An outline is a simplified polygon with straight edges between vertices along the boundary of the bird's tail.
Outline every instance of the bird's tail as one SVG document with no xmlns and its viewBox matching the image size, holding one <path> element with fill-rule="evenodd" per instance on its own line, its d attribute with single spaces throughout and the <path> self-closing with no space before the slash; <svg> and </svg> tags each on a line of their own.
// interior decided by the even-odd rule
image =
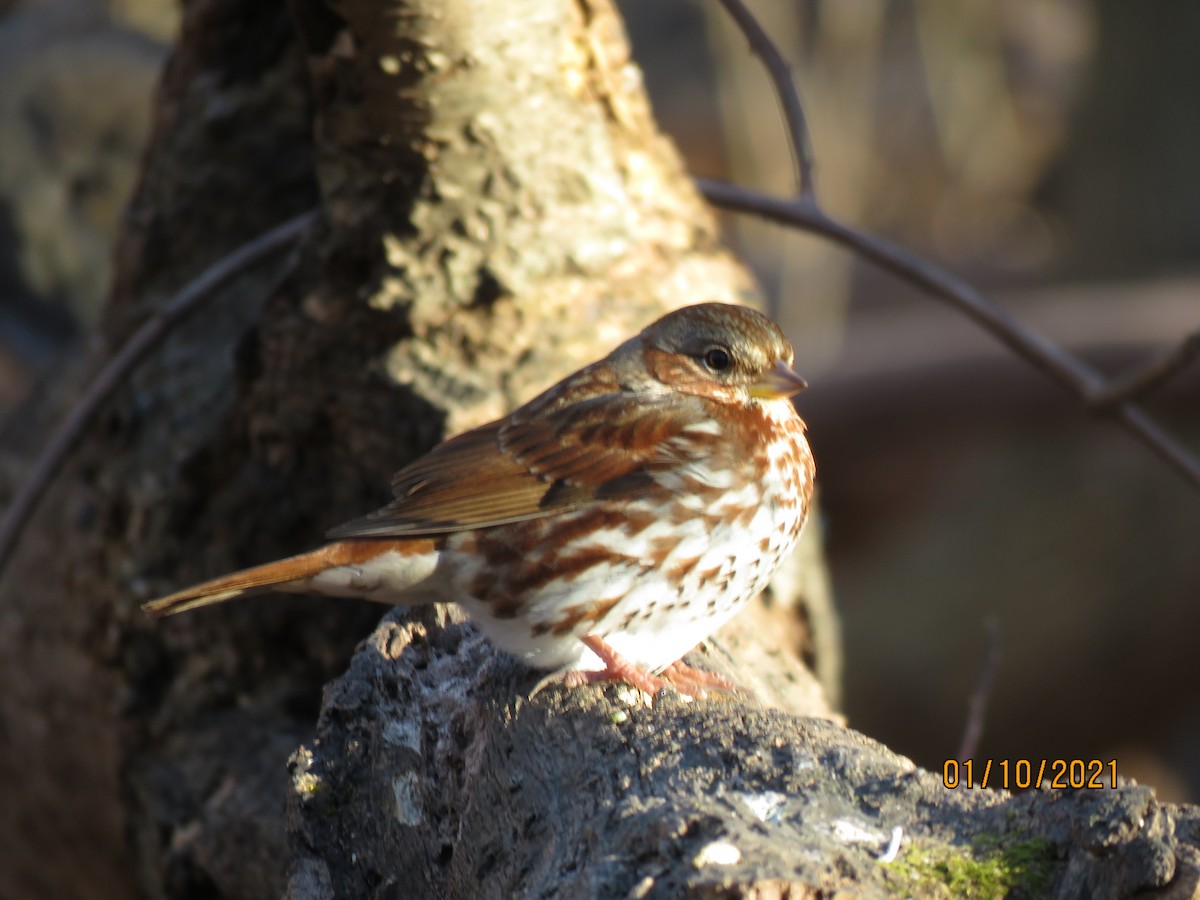
<svg viewBox="0 0 1200 900">
<path fill-rule="evenodd" d="M 144 604 L 142 610 L 153 617 L 167 616 L 243 597 L 278 590 L 306 591 L 313 577 L 332 568 L 354 565 L 380 552 L 384 545 L 393 546 L 393 541 L 345 540 L 330 543 L 313 551 L 239 571 L 195 585 Z"/>
</svg>

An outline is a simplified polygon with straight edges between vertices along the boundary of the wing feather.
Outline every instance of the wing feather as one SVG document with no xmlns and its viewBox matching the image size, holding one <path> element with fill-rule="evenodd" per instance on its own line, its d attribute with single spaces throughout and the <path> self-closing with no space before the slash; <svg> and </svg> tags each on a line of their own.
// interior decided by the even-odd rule
<svg viewBox="0 0 1200 900">
<path fill-rule="evenodd" d="M 705 411 L 691 407 L 701 401 L 672 395 L 645 396 L 627 393 L 607 393 L 526 417 L 530 405 L 506 418 L 451 438 L 398 473 L 392 481 L 396 500 L 377 512 L 329 531 L 329 537 L 423 536 L 455 532 L 531 519 L 598 503 L 633 497 L 653 488 L 653 474 L 687 461 L 678 436 Z"/>
</svg>

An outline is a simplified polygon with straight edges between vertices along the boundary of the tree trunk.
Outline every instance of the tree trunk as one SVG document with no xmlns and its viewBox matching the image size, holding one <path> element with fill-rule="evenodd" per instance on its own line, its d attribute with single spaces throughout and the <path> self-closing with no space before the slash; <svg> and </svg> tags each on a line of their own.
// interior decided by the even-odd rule
<svg viewBox="0 0 1200 900">
<path fill-rule="evenodd" d="M 1175 814 L 1136 789 L 1113 793 L 1105 822 L 1124 814 L 1143 825 L 1086 839 L 1030 824 L 1029 800 L 942 790 L 933 777 L 848 730 L 737 700 L 689 705 L 668 697 L 651 710 L 617 685 L 526 696 L 535 679 L 443 609 L 388 616 L 318 701 L 379 615 L 368 605 L 314 600 L 256 601 L 158 624 L 144 621 L 137 604 L 169 588 L 317 545 L 325 528 L 382 504 L 391 472 L 448 434 L 497 416 L 679 304 L 753 298 L 746 273 L 719 247 L 713 223 L 668 143 L 656 132 L 615 13 L 605 0 L 411 3 L 193 0 L 158 94 L 155 128 L 117 253 L 117 277 L 105 324 L 112 345 L 197 272 L 269 226 L 318 205 L 323 225 L 286 263 L 247 273 L 146 363 L 57 483 L 6 579 L 0 631 L 5 677 L 0 755 L 10 776 L 0 853 L 14 896 L 156 896 L 577 896 L 761 896 L 893 883 L 874 860 L 898 824 L 932 846 L 950 833 L 1037 844 L 1036 863 L 1055 862 L 1055 884 L 1141 886 L 1161 884 L 1176 870 Z M 787 713 L 829 717 L 820 688 L 795 657 L 794 626 L 825 592 L 812 528 L 801 573 L 721 636 L 728 655 L 714 660 Z"/>
<path fill-rule="evenodd" d="M 303 601 L 258 603 L 160 626 L 142 620 L 137 603 L 184 582 L 313 546 L 326 528 L 384 502 L 390 473 L 450 433 L 492 418 L 614 345 L 668 308 L 701 300 L 734 300 L 750 286 L 745 274 L 718 245 L 713 224 L 668 143 L 656 133 L 612 9 L 532 0 L 523 4 L 255 4 L 204 0 L 191 4 L 157 96 L 154 130 L 117 252 L 117 277 L 105 320 L 112 347 L 189 278 L 263 229 L 317 204 L 325 221 L 281 275 L 278 264 L 245 275 L 145 363 L 53 489 L 5 579 L 3 756 L 10 778 L 2 864 L 20 895 L 91 896 L 101 883 L 115 896 L 150 893 L 262 896 L 283 889 L 285 759 L 312 730 L 322 685 L 337 673 L 380 612 L 369 605 Z"/>
</svg>

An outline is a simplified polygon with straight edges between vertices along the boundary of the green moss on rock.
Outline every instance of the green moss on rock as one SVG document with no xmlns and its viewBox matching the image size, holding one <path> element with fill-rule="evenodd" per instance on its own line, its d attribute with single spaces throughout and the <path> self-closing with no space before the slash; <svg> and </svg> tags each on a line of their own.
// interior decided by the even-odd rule
<svg viewBox="0 0 1200 900">
<path fill-rule="evenodd" d="M 1042 897 L 1048 893 L 1052 883 L 1056 856 L 1051 845 L 1037 838 L 1004 841 L 990 836 L 980 836 L 966 847 L 932 844 L 913 844 L 892 863 L 884 864 L 889 884 L 901 891 L 932 898 L 974 898 L 986 900 L 1009 897 Z"/>
</svg>

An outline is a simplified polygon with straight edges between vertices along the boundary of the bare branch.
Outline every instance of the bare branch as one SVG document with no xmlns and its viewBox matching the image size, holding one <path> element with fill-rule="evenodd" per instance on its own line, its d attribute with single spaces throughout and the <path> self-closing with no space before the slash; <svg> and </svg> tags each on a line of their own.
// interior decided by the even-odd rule
<svg viewBox="0 0 1200 900">
<path fill-rule="evenodd" d="M 318 210 L 309 210 L 249 241 L 211 266 L 185 286 L 135 332 L 105 364 L 40 454 L 0 520 L 0 572 L 14 549 L 31 514 L 60 467 L 106 402 L 138 363 L 144 359 L 179 322 L 238 275 L 289 247 L 318 220 Z"/>
<path fill-rule="evenodd" d="M 1001 630 L 999 620 L 994 616 L 990 616 L 985 620 L 986 638 L 984 662 L 977 685 L 968 702 L 968 715 L 961 744 L 956 758 L 961 761 L 973 759 L 977 753 L 985 722 L 987 705 L 993 688 L 1001 656 Z"/>
<path fill-rule="evenodd" d="M 788 122 L 789 137 L 798 169 L 799 199 L 784 199 L 708 179 L 699 179 L 697 184 L 710 202 L 723 208 L 752 214 L 795 228 L 821 234 L 898 277 L 952 304 L 1019 356 L 1081 398 L 1089 408 L 1112 416 L 1193 484 L 1200 489 L 1200 462 L 1130 400 L 1172 375 L 1200 353 L 1200 331 L 1192 334 L 1179 346 L 1143 369 L 1112 383 L 1095 370 L 1049 340 L 1027 328 L 964 281 L 878 237 L 857 230 L 828 216 L 819 205 L 812 184 L 813 159 L 801 99 L 785 59 L 751 11 L 739 0 L 720 0 L 767 68 Z"/>
<path fill-rule="evenodd" d="M 747 213 L 827 237 L 895 275 L 950 303 L 1015 352 L 1079 395 L 1087 397 L 1104 383 L 1099 375 L 1046 339 L 1026 328 L 964 281 L 880 238 L 857 230 L 834 219 L 817 207 L 767 195 L 753 190 L 700 178 L 699 188 L 711 202 L 720 207 Z"/>
<path fill-rule="evenodd" d="M 1123 401 L 1134 399 L 1162 383 L 1200 355 L 1200 328 L 1186 337 L 1180 344 L 1164 353 L 1149 363 L 1113 380 L 1101 391 L 1091 399 L 1091 406 L 1094 410 L 1103 411 Z"/>
<path fill-rule="evenodd" d="M 859 231 L 832 218 L 814 204 L 773 197 L 756 191 L 701 178 L 697 184 L 710 202 L 723 208 L 753 214 L 785 225 L 820 234 L 848 248 L 865 259 L 956 307 L 1007 347 L 1091 406 L 1096 398 L 1104 395 L 1109 387 L 1102 375 L 1040 334 L 1033 332 L 966 282 L 880 238 Z M 1191 483 L 1200 489 L 1200 462 L 1133 403 L 1122 399 L 1100 411 L 1115 418 Z"/>
<path fill-rule="evenodd" d="M 796 188 L 800 201 L 817 203 L 814 175 L 814 158 L 810 135 L 802 102 L 787 61 L 753 14 L 741 0 L 719 0 L 747 39 L 751 49 L 762 61 L 775 88 L 784 116 L 796 173 Z"/>
</svg>

